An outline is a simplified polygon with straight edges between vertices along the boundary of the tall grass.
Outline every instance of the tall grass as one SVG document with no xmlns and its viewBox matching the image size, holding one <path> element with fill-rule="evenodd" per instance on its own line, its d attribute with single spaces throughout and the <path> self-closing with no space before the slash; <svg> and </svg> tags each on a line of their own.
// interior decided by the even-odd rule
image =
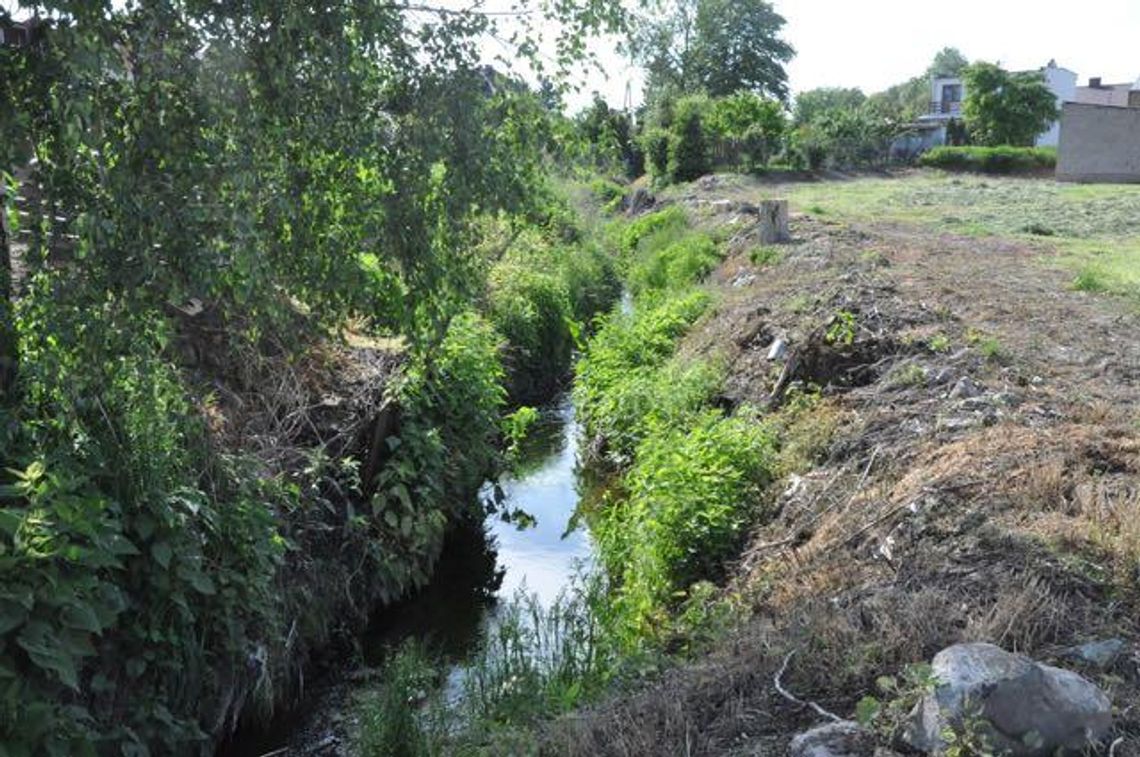
<svg viewBox="0 0 1140 757">
<path fill-rule="evenodd" d="M 488 622 L 485 639 L 474 655 L 460 666 L 452 667 L 418 643 L 407 643 L 393 651 L 376 688 L 361 696 L 355 747 L 365 757 L 421 757 L 441 755 L 533 753 L 537 748 L 531 727 L 537 722 L 571 709 L 601 694 L 618 672 L 618 660 L 602 626 L 608 589 L 601 575 L 583 576 L 547 608 L 535 596 L 521 592 L 500 606 Z"/>
</svg>

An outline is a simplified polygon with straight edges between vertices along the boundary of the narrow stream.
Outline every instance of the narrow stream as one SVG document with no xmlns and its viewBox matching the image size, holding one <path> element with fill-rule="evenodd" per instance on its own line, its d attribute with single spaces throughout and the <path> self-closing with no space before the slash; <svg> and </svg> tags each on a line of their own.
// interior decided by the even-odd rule
<svg viewBox="0 0 1140 757">
<path fill-rule="evenodd" d="M 415 596 L 379 612 L 358 643 L 363 664 L 368 668 L 382 665 L 391 649 L 407 639 L 417 639 L 449 665 L 448 688 L 458 687 L 466 662 L 494 623 L 497 605 L 523 591 L 535 595 L 541 605 L 548 608 L 582 568 L 589 566 L 594 552 L 585 528 L 570 529 L 579 501 L 578 447 L 581 436 L 572 401 L 567 392 L 540 410 L 540 416 L 524 440 L 516 475 L 500 479 L 500 512 L 523 511 L 530 517 L 526 524 L 509 522 L 498 515 L 489 515 L 485 528 L 457 532 L 449 538 L 431 583 Z M 313 710 L 258 734 L 244 733 L 220 752 L 224 757 L 273 754 L 290 745 L 289 754 L 302 754 L 331 739 L 338 729 L 336 723 L 351 705 L 353 685 L 347 681 L 332 681 L 315 698 Z M 494 486 L 489 482 L 481 493 L 481 499 L 490 498 Z"/>
<path fill-rule="evenodd" d="M 521 590 L 536 596 L 543 607 L 549 607 L 582 566 L 588 566 L 593 555 L 590 539 L 584 528 L 569 530 L 579 501 L 577 464 L 580 434 L 571 397 L 567 392 L 540 410 L 540 415 L 522 444 L 517 474 L 500 478 L 500 513 L 524 512 L 533 520 L 528 523 L 509 521 L 496 514 L 488 517 L 485 534 L 457 534 L 447 546 L 431 583 L 412 599 L 381 611 L 363 640 L 365 660 L 372 665 L 381 661 L 388 648 L 406 638 L 417 637 L 454 662 L 461 662 L 480 640 L 499 600 L 511 599 Z M 485 501 L 492 496 L 493 486 L 489 481 L 479 496 Z"/>
</svg>

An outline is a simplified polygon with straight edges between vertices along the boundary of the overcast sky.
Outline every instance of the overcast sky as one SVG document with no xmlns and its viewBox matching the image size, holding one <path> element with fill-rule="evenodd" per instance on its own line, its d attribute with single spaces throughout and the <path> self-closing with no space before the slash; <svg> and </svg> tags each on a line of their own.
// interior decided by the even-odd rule
<svg viewBox="0 0 1140 757">
<path fill-rule="evenodd" d="M 958 47 L 969 59 L 994 61 L 1012 69 L 1037 68 L 1055 58 L 1060 65 L 1076 72 L 1082 85 L 1091 76 L 1102 76 L 1106 82 L 1135 81 L 1140 75 L 1140 0 L 1085 0 L 1076 4 L 1046 0 L 956 0 L 950 3 L 907 0 L 774 0 L 775 7 L 788 20 L 784 36 L 799 52 L 787 69 L 793 92 L 824 86 L 859 87 L 870 94 L 924 71 L 937 51 L 946 46 Z M 582 96 L 573 99 L 571 106 L 587 100 L 589 91 L 599 89 L 614 106 L 621 106 L 627 81 L 632 81 L 635 99 L 640 95 L 641 79 L 619 56 L 606 54 L 611 77 L 591 74 Z"/>
</svg>

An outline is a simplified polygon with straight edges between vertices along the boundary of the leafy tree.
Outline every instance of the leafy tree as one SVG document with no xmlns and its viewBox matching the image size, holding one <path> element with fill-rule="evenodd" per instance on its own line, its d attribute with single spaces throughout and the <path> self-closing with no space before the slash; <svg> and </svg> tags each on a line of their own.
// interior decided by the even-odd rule
<svg viewBox="0 0 1140 757">
<path fill-rule="evenodd" d="M 810 122 L 819 114 L 825 111 L 840 109 L 854 109 L 862 105 L 867 99 L 865 94 L 858 88 L 825 87 L 806 91 L 796 95 L 794 109 L 794 121 L 798 126 Z"/>
<path fill-rule="evenodd" d="M 646 162 L 651 176 L 656 179 L 667 179 L 668 173 L 669 154 L 671 135 L 666 129 L 659 127 L 650 127 L 641 135 L 641 145 L 646 158 Z"/>
<path fill-rule="evenodd" d="M 785 21 L 766 0 L 700 0 L 697 6 L 694 53 L 700 85 L 713 97 L 727 96 L 742 90 L 765 95 L 784 101 L 788 99 L 787 78 L 784 66 L 795 54 L 794 49 L 780 37 Z"/>
<path fill-rule="evenodd" d="M 644 168 L 644 156 L 634 137 L 632 120 L 628 114 L 611 108 L 601 96 L 595 92 L 590 106 L 580 115 L 579 122 L 582 136 L 594 149 L 594 160 L 598 167 L 607 168 L 615 162 L 620 163 L 624 172 L 631 178 L 635 178 L 641 174 Z"/>
<path fill-rule="evenodd" d="M 748 170 L 763 166 L 783 135 L 786 127 L 785 113 L 782 104 L 774 100 L 764 98 L 750 92 L 742 92 L 713 101 L 707 117 L 707 129 L 721 144 L 721 154 L 718 158 L 736 163 L 742 150 L 745 154 Z"/>
<path fill-rule="evenodd" d="M 19 340 L 18 399 L 0 410 L 0 745 L 11 754 L 202 753 L 208 735 L 235 722 L 248 690 L 248 707 L 290 697 L 299 657 L 339 618 L 426 582 L 448 521 L 462 514 L 461 483 L 483 480 L 502 396 L 499 335 L 470 310 L 486 288 L 488 262 L 479 245 L 487 216 L 530 221 L 542 212 L 543 146 L 551 115 L 523 88 L 478 65 L 478 44 L 495 19 L 478 11 L 353 0 L 20 1 L 24 14 L 47 20 L 44 45 L 0 48 L 0 181 L 16 175 L 41 196 L 26 222 L 19 301 L 11 309 L 11 245 L 0 245 L 0 352 L 11 358 L 11 333 Z M 290 387 L 309 350 L 355 315 L 367 318 L 378 335 L 399 336 L 410 353 L 403 396 L 401 442 L 384 481 L 354 479 L 354 468 L 329 472 L 313 449 L 313 473 L 226 447 L 206 427 L 216 382 L 253 392 L 262 360 L 288 361 Z M 559 70 L 582 59 L 585 33 L 620 30 L 620 3 L 540 3 L 521 18 L 520 54 L 545 69 L 534 40 L 543 27 L 560 29 L 552 65 Z M 209 331 L 213 363 L 180 370 L 179 339 L 201 327 Z M 324 571 L 335 593 L 314 583 Z"/>
<path fill-rule="evenodd" d="M 991 63 L 979 62 L 965 69 L 963 76 L 966 93 L 963 108 L 963 115 L 975 143 L 987 146 L 1005 145 L 1032 146 L 1037 136 L 1048 128 L 1058 115 L 1055 95 L 1048 88 L 1041 73 L 1010 73 Z"/>
<path fill-rule="evenodd" d="M 642 20 L 636 31 L 633 48 L 647 70 L 646 101 L 652 105 L 661 97 L 702 90 L 713 96 L 723 96 L 743 90 L 787 100 L 787 77 L 783 66 L 794 56 L 794 49 L 780 37 L 785 21 L 766 0 L 745 0 L 741 2 L 726 0 L 677 0 L 658 16 Z"/>
<path fill-rule="evenodd" d="M 850 168 L 879 164 L 886 160 L 891 139 L 896 130 L 896 124 L 868 105 L 855 109 L 833 109 L 818 114 L 811 122 L 800 127 L 795 135 L 806 163 L 815 170 L 828 164 L 840 168 Z"/>
<path fill-rule="evenodd" d="M 951 77 L 960 76 L 969 64 L 969 60 L 955 47 L 946 47 L 938 52 L 926 72 L 926 78 L 941 77 Z"/>
</svg>

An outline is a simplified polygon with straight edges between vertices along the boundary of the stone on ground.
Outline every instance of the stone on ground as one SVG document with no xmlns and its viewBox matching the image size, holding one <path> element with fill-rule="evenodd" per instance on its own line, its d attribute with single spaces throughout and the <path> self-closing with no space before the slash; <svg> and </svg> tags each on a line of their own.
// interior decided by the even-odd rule
<svg viewBox="0 0 1140 757">
<path fill-rule="evenodd" d="M 792 741 L 789 748 L 789 757 L 873 757 L 875 753 L 875 740 L 867 731 L 856 723 L 851 721 L 840 721 L 816 727 L 798 735 Z"/>
<path fill-rule="evenodd" d="M 996 752 L 1018 757 L 1042 757 L 1070 751 L 1075 753 L 1104 739 L 1112 725 L 1111 702 L 1097 686 L 1073 672 L 1039 664 L 1025 657 L 1007 652 L 991 644 L 973 643 L 956 645 L 940 651 L 932 661 L 933 675 L 939 682 L 933 693 L 926 695 L 916 710 L 914 723 L 906 738 L 914 748 L 927 752 L 939 752 L 945 747 L 942 732 L 968 719 L 979 718 L 989 722 L 991 743 Z"/>
</svg>

